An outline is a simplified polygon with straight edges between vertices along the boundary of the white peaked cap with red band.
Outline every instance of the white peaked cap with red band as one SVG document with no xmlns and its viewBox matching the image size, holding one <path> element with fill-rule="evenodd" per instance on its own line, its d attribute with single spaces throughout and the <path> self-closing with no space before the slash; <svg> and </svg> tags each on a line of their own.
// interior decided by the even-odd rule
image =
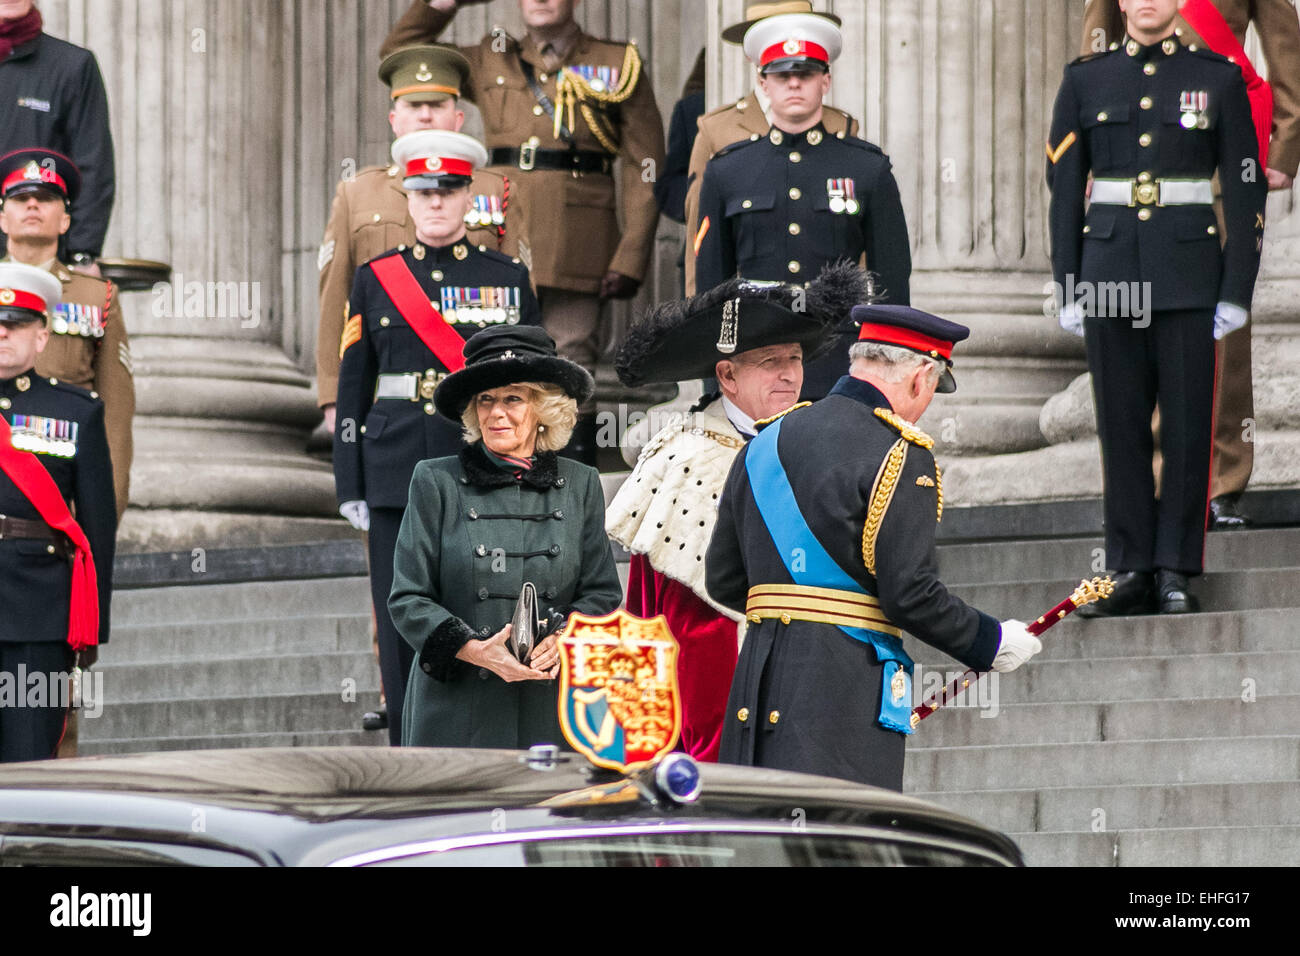
<svg viewBox="0 0 1300 956">
<path fill-rule="evenodd" d="M 744 35 L 743 48 L 746 57 L 762 70 L 778 61 L 791 60 L 816 61 L 828 65 L 838 58 L 842 50 L 842 35 L 838 26 L 827 18 L 808 14 L 785 14 L 764 18 L 753 25 Z"/>
<path fill-rule="evenodd" d="M 467 185 L 475 170 L 487 164 L 488 156 L 486 149 L 477 139 L 462 133 L 442 130 L 420 130 L 402 136 L 395 140 L 391 149 L 392 158 L 404 175 L 403 185 L 407 190 L 445 188 Z"/>
<path fill-rule="evenodd" d="M 48 317 L 50 310 L 62 300 L 62 285 L 55 276 L 43 269 L 18 263 L 0 263 L 0 321 L 11 321 L 20 320 L 11 313 L 16 309 L 24 309 L 36 314 L 32 318 L 42 315 Z"/>
</svg>

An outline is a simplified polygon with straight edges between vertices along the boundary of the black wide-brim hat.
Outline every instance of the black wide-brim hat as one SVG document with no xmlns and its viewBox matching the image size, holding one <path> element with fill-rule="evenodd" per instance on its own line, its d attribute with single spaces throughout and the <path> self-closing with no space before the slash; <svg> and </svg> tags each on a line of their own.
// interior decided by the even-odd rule
<svg viewBox="0 0 1300 956">
<path fill-rule="evenodd" d="M 472 336 L 464 345 L 465 368 L 449 375 L 435 389 L 434 402 L 439 413 L 458 423 L 465 409 L 474 396 L 486 390 L 526 382 L 537 382 L 557 385 L 580 405 L 595 393 L 595 380 L 584 368 L 557 355 L 555 343 L 542 328 L 530 326 L 500 326 L 485 329 Z"/>
<path fill-rule="evenodd" d="M 62 153 L 47 148 L 25 148 L 12 151 L 0 157 L 0 194 L 7 198 L 34 192 L 50 193 L 71 202 L 77 198 L 81 188 L 81 174 L 75 163 Z M 14 175 L 18 173 L 29 171 L 29 175 Z"/>
<path fill-rule="evenodd" d="M 856 264 L 843 261 L 826 266 L 820 275 L 806 287 L 789 283 L 731 279 L 700 295 L 656 306 L 631 331 L 615 359 L 615 370 L 621 382 L 628 386 L 685 381 L 713 376 L 717 362 L 765 346 L 798 343 L 803 347 L 805 363 L 833 342 L 833 329 L 847 319 L 851 307 L 870 301 L 868 278 Z"/>
</svg>

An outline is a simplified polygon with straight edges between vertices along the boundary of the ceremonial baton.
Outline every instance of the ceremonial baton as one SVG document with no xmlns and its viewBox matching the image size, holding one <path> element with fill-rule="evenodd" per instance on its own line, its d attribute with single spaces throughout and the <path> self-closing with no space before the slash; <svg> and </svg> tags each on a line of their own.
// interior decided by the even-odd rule
<svg viewBox="0 0 1300 956">
<path fill-rule="evenodd" d="M 1070 596 L 1027 626 L 1026 630 L 1035 636 L 1039 636 L 1075 610 L 1087 604 L 1108 598 L 1114 590 L 1112 579 L 1108 576 L 1082 581 Z M 971 668 L 936 695 L 914 708 L 910 720 L 911 726 L 915 729 L 921 721 L 949 702 L 960 692 L 979 679 L 981 673 Z"/>
</svg>

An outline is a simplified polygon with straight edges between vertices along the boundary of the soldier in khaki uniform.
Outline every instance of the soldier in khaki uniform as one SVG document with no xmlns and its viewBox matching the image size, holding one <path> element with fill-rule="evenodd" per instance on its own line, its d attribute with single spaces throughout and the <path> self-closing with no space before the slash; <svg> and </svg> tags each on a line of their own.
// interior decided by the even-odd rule
<svg viewBox="0 0 1300 956">
<path fill-rule="evenodd" d="M 720 150 L 733 143 L 749 139 L 754 135 L 766 136 L 771 126 L 767 105 L 760 97 L 760 91 L 755 87 L 746 97 L 708 112 L 698 120 L 698 132 L 690 157 L 688 190 L 686 198 L 687 243 L 692 245 L 699 228 L 699 196 L 705 168 L 709 160 Z M 793 13 L 815 13 L 809 0 L 787 0 L 783 2 L 750 3 L 746 8 L 746 20 L 730 26 L 722 33 L 723 40 L 739 46 L 747 30 L 756 22 L 770 16 Z M 857 120 L 845 111 L 824 104 L 822 123 L 828 134 L 856 136 L 859 128 Z M 685 255 L 685 295 L 690 296 L 706 290 L 697 290 L 695 280 L 695 256 Z M 831 14 L 816 14 L 839 25 L 841 19 Z"/>
<path fill-rule="evenodd" d="M 371 258 L 402 245 L 414 245 L 415 229 L 396 165 L 367 167 L 339 184 L 317 262 L 320 270 L 320 322 L 317 353 L 318 402 L 325 410 L 328 428 L 332 431 L 340 362 L 340 345 L 355 270 Z M 389 118 L 395 137 L 425 128 L 459 131 L 465 119 L 457 104 L 470 70 L 464 57 L 452 48 L 423 45 L 403 48 L 384 58 L 378 75 L 391 89 L 392 108 Z M 466 217 L 469 242 L 520 259 L 528 259 L 526 208 L 516 200 L 514 178 L 488 170 L 476 170 L 471 186 L 471 208 Z"/>
<path fill-rule="evenodd" d="M 1183 45 L 1205 48 L 1234 59 L 1236 51 L 1202 37 L 1190 21 L 1228 29 L 1239 47 L 1244 44 L 1248 27 L 1253 23 L 1268 70 L 1273 102 L 1271 135 L 1260 157 L 1265 158 L 1265 173 L 1270 190 L 1291 189 L 1300 163 L 1300 22 L 1294 0 L 1200 0 L 1183 6 L 1174 28 Z M 1219 344 L 1215 399 L 1215 426 L 1210 485 L 1210 530 L 1237 529 L 1250 523 L 1237 506 L 1253 470 L 1254 443 L 1245 437 L 1246 422 L 1254 420 L 1251 360 L 1251 323 L 1225 336 Z M 1081 54 L 1097 53 L 1125 40 L 1125 19 L 1117 0 L 1089 0 L 1084 16 Z M 1220 235 L 1224 235 L 1222 208 L 1216 180 L 1216 210 Z"/>
<path fill-rule="evenodd" d="M 592 371 L 598 357 L 598 327 L 602 300 L 632 298 L 646 275 L 659 213 L 653 193 L 653 180 L 665 162 L 663 123 L 636 45 L 599 40 L 581 31 L 572 14 L 577 0 L 519 0 L 528 34 L 519 41 L 497 30 L 474 45 L 460 48 L 471 64 L 471 95 L 482 113 L 491 166 L 518 181 L 518 201 L 529 209 L 531 259 L 524 257 L 539 293 L 545 326 L 563 357 Z M 472 0 L 415 0 L 382 45 L 381 56 L 407 43 L 433 40 L 447 28 L 458 8 Z M 567 454 L 594 465 L 596 428 L 593 403 L 584 407 Z M 616 158 L 623 159 L 617 201 L 612 166 Z"/>
<path fill-rule="evenodd" d="M 54 275 L 62 285 L 62 301 L 53 307 L 49 341 L 36 363 L 36 374 L 91 391 L 93 397 L 102 399 L 112 467 L 117 514 L 119 521 L 128 504 L 130 469 L 133 455 L 132 424 L 136 404 L 128 337 L 114 284 L 71 269 L 57 258 L 59 239 L 72 227 L 68 209 L 81 188 L 81 176 L 69 158 L 48 149 L 23 149 L 0 157 L 0 227 L 9 239 L 6 260 L 42 268 Z"/>
</svg>

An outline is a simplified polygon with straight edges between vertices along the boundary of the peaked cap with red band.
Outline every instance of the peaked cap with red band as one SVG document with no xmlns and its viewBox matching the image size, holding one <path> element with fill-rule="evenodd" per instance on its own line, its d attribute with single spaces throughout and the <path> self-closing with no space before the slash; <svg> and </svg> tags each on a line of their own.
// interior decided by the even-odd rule
<svg viewBox="0 0 1300 956">
<path fill-rule="evenodd" d="M 955 344 L 969 337 L 970 331 L 967 327 L 907 306 L 895 305 L 859 305 L 852 309 L 851 318 L 859 327 L 858 340 L 894 346 L 910 350 L 942 362 L 944 366 L 936 391 L 943 393 L 955 392 L 956 386 L 951 370 L 952 364 L 951 356 Z"/>
<path fill-rule="evenodd" d="M 41 268 L 18 263 L 0 262 L 0 322 L 19 324 L 48 320 L 51 309 L 62 300 L 62 285 L 54 275 Z"/>
<path fill-rule="evenodd" d="M 440 130 L 420 130 L 400 137 L 392 144 L 391 156 L 404 174 L 403 187 L 408 190 L 453 188 L 468 185 L 475 170 L 487 164 L 488 156 L 485 147 L 477 140 L 463 133 Z"/>
<path fill-rule="evenodd" d="M 70 202 L 75 199 L 81 189 L 81 176 L 79 170 L 72 160 L 57 151 L 41 148 L 23 148 L 0 156 L 0 196 L 7 198 L 32 192 L 47 192 Z"/>
<path fill-rule="evenodd" d="M 744 54 L 757 66 L 762 74 L 811 70 L 828 71 L 831 62 L 838 58 L 842 49 L 842 36 L 839 27 L 827 18 L 812 14 L 785 14 L 765 18 L 757 22 L 746 32 L 743 42 Z"/>
</svg>

